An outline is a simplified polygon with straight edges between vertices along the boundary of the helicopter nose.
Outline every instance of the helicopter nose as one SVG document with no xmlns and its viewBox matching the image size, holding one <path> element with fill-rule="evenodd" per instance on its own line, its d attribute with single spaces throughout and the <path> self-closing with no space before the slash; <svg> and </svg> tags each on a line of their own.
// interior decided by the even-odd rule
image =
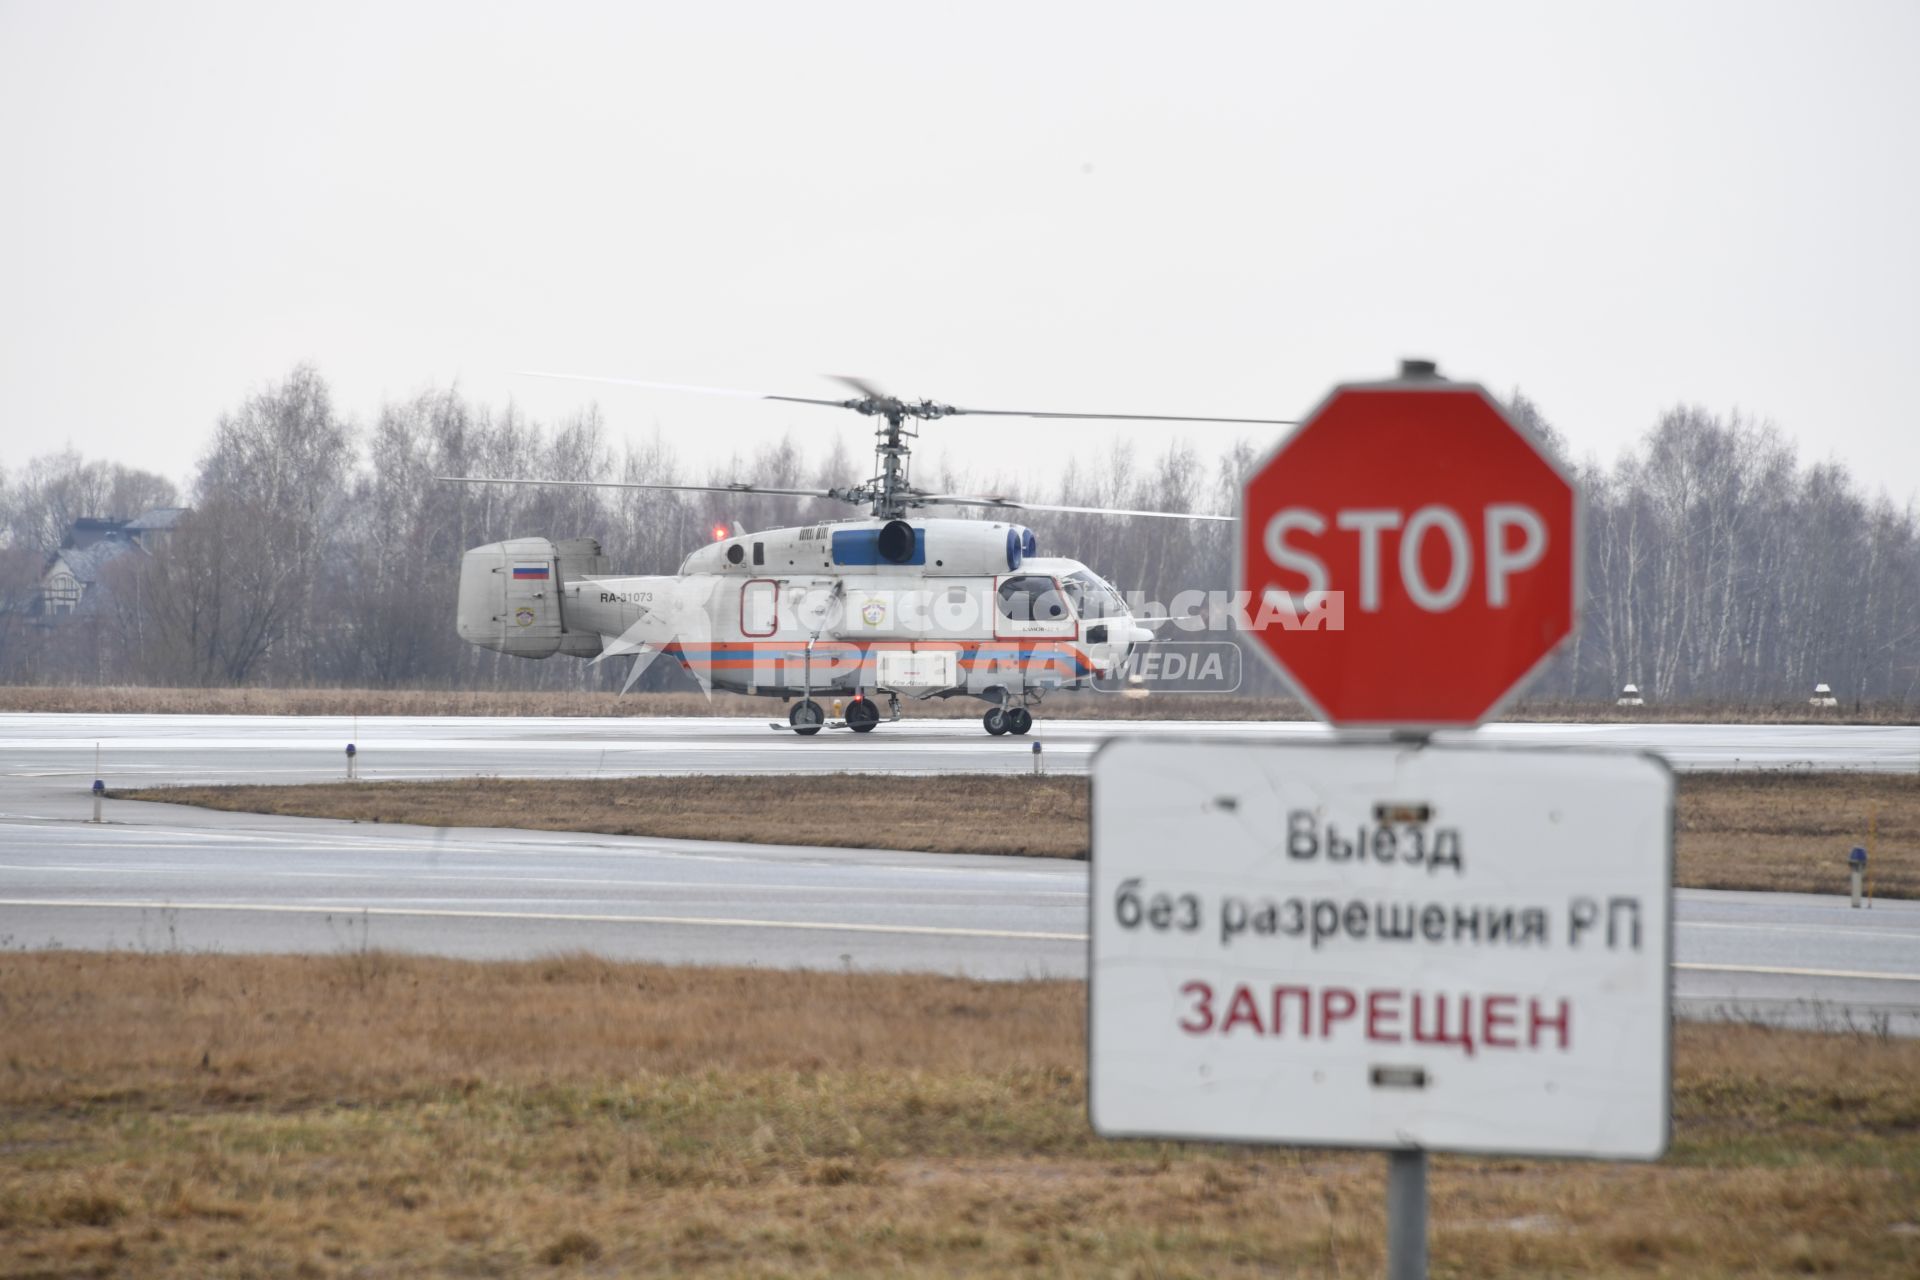
<svg viewBox="0 0 1920 1280">
<path fill-rule="evenodd" d="M 1121 677 L 1120 692 L 1128 699 L 1144 698 L 1149 692 L 1142 672 L 1134 668 L 1132 661 L 1136 649 L 1154 639 L 1152 632 L 1136 623 L 1129 616 L 1118 621 L 1113 633 L 1115 662 L 1108 672 L 1110 678 Z"/>
<path fill-rule="evenodd" d="M 1130 652 L 1135 646 L 1152 641 L 1155 637 L 1154 632 L 1136 621 L 1132 614 L 1128 613 L 1112 620 L 1109 626 L 1109 638 L 1124 654 Z"/>
<path fill-rule="evenodd" d="M 1133 621 L 1129 614 L 1110 618 L 1102 624 L 1097 634 L 1102 638 L 1095 643 L 1094 654 L 1095 665 L 1104 673 L 1125 669 L 1135 647 L 1153 639 L 1153 633 Z"/>
</svg>

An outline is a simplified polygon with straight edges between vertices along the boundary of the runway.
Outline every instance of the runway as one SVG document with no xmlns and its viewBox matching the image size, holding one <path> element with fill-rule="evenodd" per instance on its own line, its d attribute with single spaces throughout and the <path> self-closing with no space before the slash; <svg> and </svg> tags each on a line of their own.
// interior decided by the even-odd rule
<svg viewBox="0 0 1920 1280">
<path fill-rule="evenodd" d="M 343 777 L 346 744 L 355 743 L 360 777 L 378 779 L 487 775 L 567 777 L 694 773 L 910 772 L 1031 772 L 1036 742 L 1049 771 L 1084 774 L 1099 743 L 1117 735 L 1241 737 L 1253 740 L 1313 740 L 1329 733 L 1317 723 L 1040 720 L 1030 738 L 989 737 L 975 720 L 906 720 L 865 735 L 829 731 L 809 740 L 769 729 L 765 720 L 709 718 L 541 718 L 291 717 L 32 715 L 0 713 L 0 774 L 92 779 L 96 743 L 104 776 L 114 788 L 168 782 L 275 782 Z M 1656 751 L 1679 769 L 1806 768 L 1920 772 L 1920 726 L 1619 724 L 1493 724 L 1472 735 L 1479 741 L 1518 747 L 1602 747 Z"/>
<path fill-rule="evenodd" d="M 470 957 L 526 956 L 569 950 L 669 962 L 960 973 L 994 979 L 1084 975 L 1087 921 L 1085 864 L 1054 860 L 741 845 L 553 833 L 368 826 L 109 801 L 106 825 L 87 824 L 95 742 L 111 786 L 190 781 L 270 782 L 341 776 L 347 734 L 356 732 L 365 776 L 556 775 L 860 769 L 1031 771 L 1030 744 L 986 737 L 973 722 L 929 722 L 801 742 L 750 722 L 615 720 L 328 720 L 197 717 L 55 717 L 0 715 L 0 946 L 342 953 L 370 946 Z M 1884 901 L 1858 912 L 1836 897 L 1682 891 L 1677 898 L 1675 1001 L 1681 1013 L 1920 1034 L 1920 903 Z M 1506 742 L 1656 746 L 1683 767 L 1913 768 L 1920 760 L 1920 729 L 1755 726 L 1498 726 Z M 1318 727 L 1077 722 L 1045 725 L 1045 767 L 1082 772 L 1097 742 L 1112 732 L 1280 736 L 1319 733 Z"/>
<path fill-rule="evenodd" d="M 6 818 L 0 864 L 0 946 L 346 953 L 372 947 L 487 959 L 581 950 L 618 958 L 684 963 L 956 973 L 995 979 L 1085 976 L 1086 865 L 1051 859 L 947 856 L 488 830 L 442 830 L 240 815 L 119 802 L 106 826 L 55 818 Z M 1920 1034 L 1920 903 L 1884 901 L 1858 912 L 1838 897 L 1681 891 L 1677 898 L 1675 1000 L 1682 1013 Z"/>
</svg>

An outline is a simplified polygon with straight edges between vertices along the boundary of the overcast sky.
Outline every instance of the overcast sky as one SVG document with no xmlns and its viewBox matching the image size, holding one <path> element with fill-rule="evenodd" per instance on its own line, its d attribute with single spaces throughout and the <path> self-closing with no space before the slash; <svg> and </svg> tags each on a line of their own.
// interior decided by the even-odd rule
<svg viewBox="0 0 1920 1280">
<path fill-rule="evenodd" d="M 862 446 L 861 424 L 827 411 L 538 382 L 516 370 L 559 369 L 830 396 L 821 372 L 868 374 L 896 391 L 989 407 L 1293 417 L 1339 380 L 1386 375 L 1401 355 L 1433 355 L 1450 374 L 1528 393 L 1581 452 L 1610 458 L 1677 402 L 1752 413 L 1906 501 L 1920 485 L 1912 371 L 1920 344 L 1920 3 L 1728 4 L 874 5 L 85 4 L 0 2 L 0 467 L 63 444 L 184 477 L 216 416 L 299 361 L 313 361 L 362 423 L 388 398 L 448 383 L 548 418 L 598 398 L 616 435 L 666 431 L 697 470 L 794 428 Z M 1112 426 L 967 424 L 929 429 L 959 463 L 993 474 L 1101 448 Z"/>
</svg>

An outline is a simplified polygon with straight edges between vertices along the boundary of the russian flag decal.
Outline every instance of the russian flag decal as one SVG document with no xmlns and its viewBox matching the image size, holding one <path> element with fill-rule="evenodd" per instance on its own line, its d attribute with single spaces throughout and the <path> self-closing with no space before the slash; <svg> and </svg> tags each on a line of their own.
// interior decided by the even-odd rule
<svg viewBox="0 0 1920 1280">
<path fill-rule="evenodd" d="M 549 566 L 543 562 L 538 564 L 514 564 L 512 571 L 512 576 L 515 581 L 530 580 L 547 580 L 549 576 Z"/>
</svg>

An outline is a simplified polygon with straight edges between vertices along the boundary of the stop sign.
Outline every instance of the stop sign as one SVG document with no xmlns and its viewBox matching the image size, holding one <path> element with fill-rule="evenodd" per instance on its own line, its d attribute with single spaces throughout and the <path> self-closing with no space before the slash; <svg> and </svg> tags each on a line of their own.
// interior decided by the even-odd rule
<svg viewBox="0 0 1920 1280">
<path fill-rule="evenodd" d="M 1489 715 L 1574 629 L 1578 583 L 1578 497 L 1573 485 L 1478 385 L 1418 377 L 1387 383 L 1340 386 L 1249 475 L 1241 491 L 1236 585 L 1250 594 L 1256 640 L 1320 718 L 1341 725 L 1432 727 L 1473 725 Z"/>
</svg>

